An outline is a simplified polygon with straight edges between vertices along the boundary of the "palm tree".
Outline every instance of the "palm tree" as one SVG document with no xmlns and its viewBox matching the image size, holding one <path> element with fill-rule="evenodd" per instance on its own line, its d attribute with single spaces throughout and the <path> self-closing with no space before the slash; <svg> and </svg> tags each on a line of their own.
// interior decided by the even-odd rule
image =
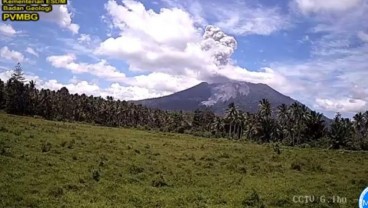
<svg viewBox="0 0 368 208">
<path fill-rule="evenodd" d="M 262 99 L 259 103 L 259 113 L 263 118 L 267 118 L 271 117 L 271 106 L 270 102 L 266 99 Z"/>
<path fill-rule="evenodd" d="M 246 116 L 240 109 L 237 115 L 236 121 L 238 128 L 237 135 L 238 139 L 242 139 L 241 138 L 243 134 L 246 123 Z"/>
<path fill-rule="evenodd" d="M 354 115 L 353 120 L 354 118 L 354 127 L 355 133 L 359 141 L 361 150 L 362 149 L 366 149 L 366 147 L 364 146 L 368 145 L 365 140 L 368 140 L 368 111 L 364 112 L 366 113 L 362 113 L 360 112 Z"/>
<path fill-rule="evenodd" d="M 361 148 L 363 147 L 365 134 L 366 131 L 365 126 L 366 120 L 365 122 L 365 117 L 363 113 L 359 112 L 360 113 L 355 114 L 353 118 L 354 120 L 353 126 L 354 126 L 355 133 L 360 144 Z"/>
<path fill-rule="evenodd" d="M 5 98 L 5 84 L 0 78 L 0 108 L 1 110 L 4 104 Z"/>
<path fill-rule="evenodd" d="M 229 137 L 232 138 L 233 136 L 234 131 L 233 130 L 233 126 L 235 131 L 235 120 L 237 116 L 238 112 L 238 111 L 234 103 L 230 103 L 228 106 L 228 108 L 226 114 L 226 119 L 229 125 Z"/>
<path fill-rule="evenodd" d="M 346 147 L 348 143 L 349 139 L 351 139 L 353 130 L 353 126 L 350 120 L 346 118 L 342 118 L 340 113 L 337 113 L 332 124 L 328 135 L 330 139 L 331 143 L 331 148 L 336 149 L 338 149 L 342 147 Z"/>
<path fill-rule="evenodd" d="M 246 136 L 247 139 L 254 139 L 254 137 L 256 133 L 256 117 L 255 115 L 248 112 L 246 112 L 244 116 L 245 116 L 245 129 L 244 129 Z"/>
<path fill-rule="evenodd" d="M 262 99 L 259 104 L 259 109 L 257 117 L 257 128 L 256 126 L 257 132 L 257 137 L 263 142 L 268 142 L 275 137 L 275 127 L 276 127 L 274 119 L 271 116 L 271 105 L 267 99 Z"/>
<path fill-rule="evenodd" d="M 323 114 L 315 112 L 316 111 L 311 111 L 308 115 L 306 121 L 305 120 L 306 127 L 304 130 L 304 134 L 307 141 L 314 141 L 318 139 L 323 137 L 325 135 L 326 129 L 323 118 Z"/>
<path fill-rule="evenodd" d="M 285 104 L 281 104 L 283 105 L 278 106 L 277 110 L 278 128 L 278 132 L 279 140 L 284 140 L 289 133 L 291 128 L 289 128 L 290 126 L 290 118 L 288 108 L 289 107 Z"/>
<path fill-rule="evenodd" d="M 224 121 L 220 117 L 216 117 L 215 121 L 212 123 L 211 127 L 212 133 L 213 131 L 215 135 L 218 136 L 219 136 L 220 133 L 224 131 L 225 125 Z"/>
<path fill-rule="evenodd" d="M 299 143 L 302 130 L 302 121 L 304 113 L 305 113 L 304 110 L 299 103 L 295 102 L 290 106 L 290 112 L 291 118 L 292 116 L 291 122 L 294 123 L 292 133 L 292 144 L 293 146 L 298 143 Z"/>
</svg>

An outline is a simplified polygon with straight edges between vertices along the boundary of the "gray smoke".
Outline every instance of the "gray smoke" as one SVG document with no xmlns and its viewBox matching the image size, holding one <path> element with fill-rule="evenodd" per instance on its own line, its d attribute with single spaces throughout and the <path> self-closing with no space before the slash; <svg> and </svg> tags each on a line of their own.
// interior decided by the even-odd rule
<svg viewBox="0 0 368 208">
<path fill-rule="evenodd" d="M 224 65 L 228 64 L 229 61 L 232 54 L 233 54 L 237 47 L 237 42 L 234 37 L 226 35 L 224 32 L 222 32 L 220 28 L 210 25 L 205 28 L 204 36 L 203 34 L 203 40 L 201 43 L 202 50 L 206 51 L 210 53 L 214 59 L 216 65 Z"/>
</svg>

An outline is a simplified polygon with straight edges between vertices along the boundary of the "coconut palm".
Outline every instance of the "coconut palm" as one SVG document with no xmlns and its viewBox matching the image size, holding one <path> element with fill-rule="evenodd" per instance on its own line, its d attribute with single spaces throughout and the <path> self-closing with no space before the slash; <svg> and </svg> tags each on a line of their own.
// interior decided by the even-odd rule
<svg viewBox="0 0 368 208">
<path fill-rule="evenodd" d="M 229 126 L 229 138 L 232 138 L 235 131 L 235 121 L 237 117 L 238 111 L 234 103 L 230 103 L 226 112 L 226 116 L 225 117 L 227 122 Z"/>
<path fill-rule="evenodd" d="M 275 121 L 271 116 L 271 105 L 267 99 L 262 99 L 259 103 L 259 109 L 258 113 L 256 117 L 256 135 L 258 139 L 262 142 L 268 142 L 275 138 L 274 137 L 276 132 L 276 125 Z"/>
</svg>

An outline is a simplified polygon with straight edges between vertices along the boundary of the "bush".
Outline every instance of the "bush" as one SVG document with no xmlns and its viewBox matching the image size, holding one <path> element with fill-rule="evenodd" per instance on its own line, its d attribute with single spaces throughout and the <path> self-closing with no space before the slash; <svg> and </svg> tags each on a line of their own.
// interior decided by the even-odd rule
<svg viewBox="0 0 368 208">
<path fill-rule="evenodd" d="M 4 145 L 1 145 L 0 143 L 0 155 L 5 156 L 11 157 L 13 156 L 10 150 L 10 147 L 8 147 Z"/>
<path fill-rule="evenodd" d="M 96 181 L 98 182 L 100 179 L 101 174 L 100 173 L 98 170 L 93 170 L 92 173 L 92 178 Z"/>
<path fill-rule="evenodd" d="M 68 142 L 64 140 L 65 141 L 62 141 L 60 145 L 62 146 L 60 147 L 65 147 L 66 146 Z"/>
<path fill-rule="evenodd" d="M 49 192 L 49 195 L 54 197 L 56 198 L 61 197 L 64 193 L 64 189 L 61 187 L 54 187 L 56 188 L 52 188 Z"/>
<path fill-rule="evenodd" d="M 134 174 L 138 174 L 144 172 L 144 168 L 143 167 L 135 166 L 137 165 L 133 165 L 129 167 L 129 173 Z"/>
<path fill-rule="evenodd" d="M 261 200 L 261 199 L 258 193 L 254 190 L 253 190 L 251 194 L 246 197 L 242 202 L 242 205 L 245 207 L 253 207 L 264 208 L 265 206 Z"/>
<path fill-rule="evenodd" d="M 225 159 L 230 158 L 230 154 L 229 154 L 225 152 L 221 152 L 218 157 L 219 158 L 227 158 Z"/>
<path fill-rule="evenodd" d="M 175 132 L 180 133 L 184 133 L 186 129 L 184 128 L 186 127 L 181 126 L 179 127 L 175 130 Z"/>
<path fill-rule="evenodd" d="M 247 167 L 243 165 L 239 165 L 237 168 L 237 170 L 239 173 L 246 174 L 247 172 Z"/>
<path fill-rule="evenodd" d="M 291 169 L 294 170 L 301 171 L 302 169 L 303 163 L 302 163 L 299 161 L 294 161 L 296 162 L 292 162 L 291 165 Z"/>
<path fill-rule="evenodd" d="M 275 153 L 279 155 L 280 153 L 281 155 L 281 151 L 279 143 L 275 143 L 274 145 L 273 143 L 273 149 Z"/>
<path fill-rule="evenodd" d="M 76 155 L 74 155 L 73 154 L 72 159 L 76 161 L 78 159 Z"/>
<path fill-rule="evenodd" d="M 6 127 L 2 127 L 1 125 L 0 130 L 0 132 L 9 132 L 9 131 Z"/>
<path fill-rule="evenodd" d="M 73 139 L 69 142 L 68 147 L 70 149 L 72 149 L 75 143 L 75 139 Z"/>
<path fill-rule="evenodd" d="M 156 178 L 152 180 L 151 186 L 152 185 L 154 187 L 163 187 L 168 186 L 168 184 L 165 179 L 162 175 L 158 175 L 160 176 L 156 176 Z"/>
<path fill-rule="evenodd" d="M 367 151 L 368 149 L 368 137 L 365 142 L 364 140 L 363 143 L 361 145 L 361 149 L 365 151 Z"/>
<path fill-rule="evenodd" d="M 301 144 L 300 147 L 303 148 L 311 148 L 311 145 L 307 143 L 303 143 L 305 144 Z"/>
<path fill-rule="evenodd" d="M 43 143 L 41 146 L 42 153 L 43 152 L 49 152 L 50 151 L 52 146 L 51 143 L 47 142 L 48 143 Z"/>
</svg>

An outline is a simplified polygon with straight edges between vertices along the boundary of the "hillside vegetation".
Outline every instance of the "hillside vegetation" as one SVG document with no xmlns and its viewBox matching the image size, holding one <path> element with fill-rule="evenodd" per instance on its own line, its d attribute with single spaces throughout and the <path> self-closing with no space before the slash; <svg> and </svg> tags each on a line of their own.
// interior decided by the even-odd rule
<svg viewBox="0 0 368 208">
<path fill-rule="evenodd" d="M 32 118 L 0 114 L 0 207 L 154 207 L 356 207 L 359 194 L 368 183 L 367 153 L 308 148 L 304 149 L 252 144 L 244 141 L 199 138 L 188 135 L 103 127 L 72 123 L 55 122 Z M 315 203 L 304 204 L 293 203 L 293 196 L 300 195 L 326 196 L 326 203 L 321 203 L 316 198 Z M 346 197 L 347 204 L 327 202 L 328 197 L 334 196 Z"/>
<path fill-rule="evenodd" d="M 163 132 L 187 133 L 198 136 L 233 139 L 238 140 L 245 139 L 259 143 L 269 143 L 276 142 L 291 146 L 306 146 L 338 149 L 361 150 L 368 150 L 368 111 L 357 113 L 352 120 L 348 118 L 342 118 L 340 114 L 336 115 L 330 126 L 326 125 L 323 114 L 310 110 L 304 105 L 297 102 L 290 105 L 282 104 L 276 110 L 271 108 L 271 103 L 266 99 L 259 100 L 259 108 L 256 113 L 244 112 L 239 110 L 236 103 L 229 103 L 225 117 L 217 116 L 209 109 L 202 110 L 198 109 L 192 113 L 172 112 L 149 108 L 144 106 L 125 101 L 117 100 L 110 96 L 105 98 L 75 94 L 70 94 L 68 89 L 64 87 L 56 91 L 45 89 L 36 89 L 36 83 L 32 81 L 26 83 L 19 63 L 10 78 L 6 83 L 0 80 L 0 108 L 11 114 L 33 116 L 39 116 L 51 120 L 84 122 L 112 127 L 128 127 L 154 129 Z"/>
</svg>

